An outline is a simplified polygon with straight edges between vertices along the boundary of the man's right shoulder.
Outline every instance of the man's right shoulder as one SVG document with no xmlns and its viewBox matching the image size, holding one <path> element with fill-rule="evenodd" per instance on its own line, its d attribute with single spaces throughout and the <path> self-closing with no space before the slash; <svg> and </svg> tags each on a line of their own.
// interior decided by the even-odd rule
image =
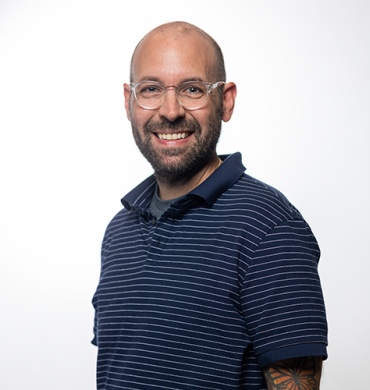
<svg viewBox="0 0 370 390">
<path fill-rule="evenodd" d="M 124 206 L 111 220 L 108 224 L 106 230 L 106 235 L 111 232 L 115 232 L 114 231 L 123 227 L 127 224 L 129 224 L 133 221 L 130 221 L 135 213 L 130 213 Z"/>
</svg>

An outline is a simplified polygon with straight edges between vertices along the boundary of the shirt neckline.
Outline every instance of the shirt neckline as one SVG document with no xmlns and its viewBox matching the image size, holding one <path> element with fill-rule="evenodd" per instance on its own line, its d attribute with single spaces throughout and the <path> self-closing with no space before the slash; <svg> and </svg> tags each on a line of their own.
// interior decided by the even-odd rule
<svg viewBox="0 0 370 390">
<path fill-rule="evenodd" d="M 196 196 L 204 199 L 208 206 L 212 205 L 218 197 L 240 179 L 246 169 L 242 163 L 241 158 L 241 153 L 237 152 L 230 155 L 221 155 L 219 156 L 223 162 L 208 178 L 197 187 L 187 194 L 180 198 L 187 198 L 190 196 Z M 128 210 L 139 208 L 144 208 L 148 209 L 156 187 L 156 181 L 155 176 L 151 175 L 121 199 L 123 206 Z M 176 201 L 179 199 L 175 199 L 171 201 Z"/>
</svg>

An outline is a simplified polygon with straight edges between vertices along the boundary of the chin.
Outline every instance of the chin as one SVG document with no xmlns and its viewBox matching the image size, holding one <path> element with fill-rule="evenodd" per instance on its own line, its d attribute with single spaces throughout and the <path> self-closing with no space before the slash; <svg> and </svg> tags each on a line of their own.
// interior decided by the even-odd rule
<svg viewBox="0 0 370 390">
<path fill-rule="evenodd" d="M 158 181 L 165 183 L 172 184 L 183 182 L 189 180 L 206 166 L 212 156 L 206 159 L 193 158 L 195 156 L 169 157 L 168 156 L 158 161 L 152 161 L 151 164 L 154 170 L 154 175 Z"/>
</svg>

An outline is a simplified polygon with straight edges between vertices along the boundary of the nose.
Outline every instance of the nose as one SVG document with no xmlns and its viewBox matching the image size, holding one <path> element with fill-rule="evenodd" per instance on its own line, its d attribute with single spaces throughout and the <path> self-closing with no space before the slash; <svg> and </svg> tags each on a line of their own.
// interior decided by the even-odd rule
<svg viewBox="0 0 370 390">
<path fill-rule="evenodd" d="M 179 103 L 176 97 L 176 92 L 174 88 L 168 88 L 167 93 L 166 99 L 162 105 L 159 109 L 159 114 L 163 117 L 164 117 L 170 121 L 175 121 L 177 118 L 186 116 L 185 115 L 185 110 Z"/>
</svg>

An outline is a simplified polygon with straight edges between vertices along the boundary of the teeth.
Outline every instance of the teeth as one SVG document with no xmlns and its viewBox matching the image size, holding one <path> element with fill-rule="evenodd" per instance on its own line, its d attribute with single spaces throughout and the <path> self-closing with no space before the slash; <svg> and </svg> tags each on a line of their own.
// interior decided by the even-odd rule
<svg viewBox="0 0 370 390">
<path fill-rule="evenodd" d="M 184 132 L 182 133 L 174 133 L 170 134 L 162 133 L 157 133 L 157 135 L 159 139 L 172 140 L 183 139 L 187 137 L 186 133 Z"/>
</svg>

